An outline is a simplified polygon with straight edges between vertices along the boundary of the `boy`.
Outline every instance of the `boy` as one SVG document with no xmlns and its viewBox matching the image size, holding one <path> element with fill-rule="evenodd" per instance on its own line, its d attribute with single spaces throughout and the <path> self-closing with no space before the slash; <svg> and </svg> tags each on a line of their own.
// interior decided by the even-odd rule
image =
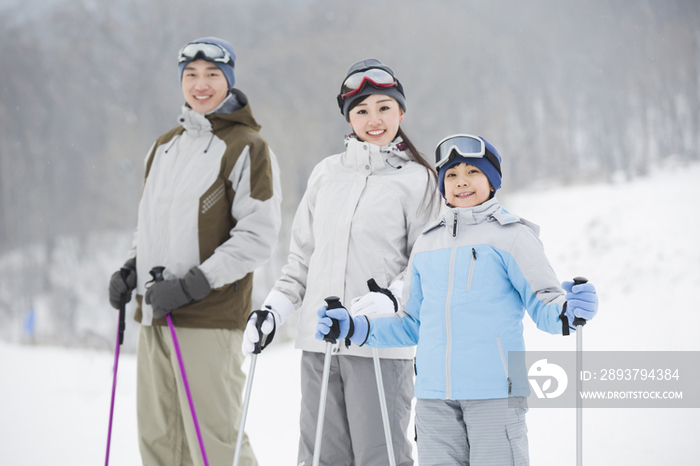
<svg viewBox="0 0 700 466">
<path fill-rule="evenodd" d="M 425 229 L 412 250 L 404 309 L 394 315 L 352 316 L 344 309 L 319 309 L 317 338 L 321 339 L 329 330 L 332 318 L 340 321 L 341 335 L 357 344 L 378 347 L 417 345 L 415 394 L 419 465 L 528 465 L 529 459 L 525 418 L 527 392 L 512 389 L 506 357 L 509 351 L 525 351 L 522 321 L 525 309 L 540 329 L 557 335 L 577 316 L 589 320 L 597 313 L 598 301 L 593 284 L 575 285 L 565 281 L 563 291 L 537 237 L 538 226 L 505 211 L 494 196 L 501 185 L 501 157 L 493 146 L 481 137 L 461 134 L 444 138 L 436 147 L 436 167 L 439 171 L 439 189 L 446 202 L 441 217 Z"/>
</svg>

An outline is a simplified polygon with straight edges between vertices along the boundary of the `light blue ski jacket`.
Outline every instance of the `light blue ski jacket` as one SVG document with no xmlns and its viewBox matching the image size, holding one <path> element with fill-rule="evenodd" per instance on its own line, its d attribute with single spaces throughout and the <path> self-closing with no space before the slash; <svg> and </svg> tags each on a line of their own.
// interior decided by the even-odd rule
<svg viewBox="0 0 700 466">
<path fill-rule="evenodd" d="M 473 208 L 453 208 L 445 206 L 439 219 L 427 227 L 414 245 L 408 267 L 409 277 L 404 289 L 405 308 L 394 315 L 376 315 L 371 317 L 367 345 L 374 347 L 410 346 L 417 344 L 415 393 L 417 398 L 462 400 L 491 399 L 529 395 L 529 384 L 521 377 L 526 373 L 524 367 L 508 368 L 508 352 L 525 350 L 522 321 L 526 310 L 538 328 L 553 334 L 560 334 L 563 328 L 560 319 L 565 294 L 545 254 L 538 236 L 539 227 L 506 211 L 495 198 Z M 512 385 L 510 376 L 518 374 L 519 382 Z"/>
</svg>

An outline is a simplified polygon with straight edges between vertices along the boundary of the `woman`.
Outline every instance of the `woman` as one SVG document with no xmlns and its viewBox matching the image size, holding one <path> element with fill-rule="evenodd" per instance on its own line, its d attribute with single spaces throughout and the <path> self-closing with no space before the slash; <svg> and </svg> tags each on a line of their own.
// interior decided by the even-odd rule
<svg viewBox="0 0 700 466">
<path fill-rule="evenodd" d="M 375 59 L 367 59 L 353 65 L 348 72 L 338 96 L 339 107 L 354 132 L 345 139 L 346 151 L 326 158 L 314 168 L 293 222 L 288 263 L 263 304 L 270 312 L 262 326 L 262 333 L 269 336 L 295 309 L 301 312 L 296 347 L 303 350 L 301 362 L 302 402 L 298 464 L 311 465 L 313 453 L 324 359 L 325 343 L 315 339 L 316 313 L 328 296 L 337 296 L 355 314 L 392 313 L 401 308 L 404 271 L 414 242 L 424 227 L 437 213 L 436 172 L 415 148 L 400 127 L 407 107 L 404 92 L 392 69 Z M 377 390 L 371 349 L 345 345 L 340 341 L 334 349 L 325 415 L 321 457 L 321 465 L 384 465 L 388 459 Z M 397 465 L 413 465 L 407 432 L 413 395 L 413 348 L 380 349 L 381 366 Z M 255 313 L 248 322 L 243 344 L 244 354 L 250 354 L 258 338 Z M 368 279 L 374 279 L 382 290 L 368 292 Z"/>
</svg>

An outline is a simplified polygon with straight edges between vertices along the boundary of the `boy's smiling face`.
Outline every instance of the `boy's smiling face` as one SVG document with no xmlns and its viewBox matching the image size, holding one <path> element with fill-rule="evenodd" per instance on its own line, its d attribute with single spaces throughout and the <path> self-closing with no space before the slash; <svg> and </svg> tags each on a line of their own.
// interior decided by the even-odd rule
<svg viewBox="0 0 700 466">
<path fill-rule="evenodd" d="M 448 203 L 455 207 L 473 207 L 481 204 L 489 199 L 490 195 L 493 190 L 486 175 L 479 169 L 475 166 L 463 163 L 459 163 L 446 170 L 444 178 L 445 198 Z"/>
</svg>

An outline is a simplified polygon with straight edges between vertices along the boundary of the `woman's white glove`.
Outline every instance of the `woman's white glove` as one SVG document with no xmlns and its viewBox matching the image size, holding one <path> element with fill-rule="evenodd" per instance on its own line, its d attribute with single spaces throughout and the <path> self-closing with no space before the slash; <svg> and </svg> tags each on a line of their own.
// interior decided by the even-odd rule
<svg viewBox="0 0 700 466">
<path fill-rule="evenodd" d="M 369 279 L 368 284 L 371 291 L 363 296 L 352 300 L 350 312 L 353 316 L 362 315 L 370 316 L 369 315 L 386 313 L 387 314 L 392 314 L 398 311 L 400 307 L 400 299 L 403 288 L 403 280 L 395 280 L 388 288 L 380 288 L 373 279 Z"/>
<path fill-rule="evenodd" d="M 282 293 L 273 289 L 263 303 L 262 310 L 270 311 L 261 325 L 259 333 L 256 323 L 258 315 L 255 312 L 251 314 L 244 330 L 241 350 L 244 357 L 253 354 L 256 344 L 259 341 L 261 332 L 265 348 L 271 342 L 277 327 L 282 325 L 286 319 L 290 315 L 294 312 L 295 308 L 292 302 Z"/>
</svg>

